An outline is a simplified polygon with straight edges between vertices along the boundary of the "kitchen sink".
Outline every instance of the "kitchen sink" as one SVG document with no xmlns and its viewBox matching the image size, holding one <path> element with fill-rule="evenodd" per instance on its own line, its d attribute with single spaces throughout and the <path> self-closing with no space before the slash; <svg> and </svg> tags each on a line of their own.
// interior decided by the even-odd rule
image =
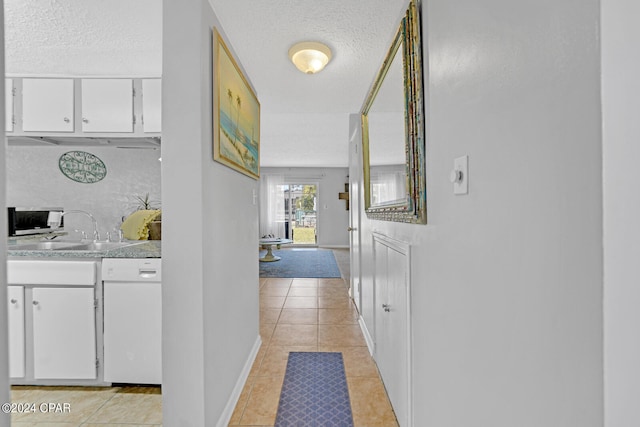
<svg viewBox="0 0 640 427">
<path fill-rule="evenodd" d="M 48 241 L 44 242 L 39 242 L 11 245 L 7 246 L 9 250 L 50 250 L 79 251 L 100 251 L 119 248 L 136 244 L 140 242 L 91 242 L 85 243 L 81 242 Z"/>
<path fill-rule="evenodd" d="M 66 250 L 80 250 L 99 251 L 112 249 L 124 247 L 132 245 L 139 242 L 90 242 L 88 243 L 78 244 L 68 247 L 60 248 Z"/>
</svg>

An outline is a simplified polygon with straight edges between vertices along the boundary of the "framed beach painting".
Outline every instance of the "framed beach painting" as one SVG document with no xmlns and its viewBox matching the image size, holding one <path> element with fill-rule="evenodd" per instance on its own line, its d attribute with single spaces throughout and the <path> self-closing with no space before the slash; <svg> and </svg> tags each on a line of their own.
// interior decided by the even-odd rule
<svg viewBox="0 0 640 427">
<path fill-rule="evenodd" d="M 213 112 L 213 146 L 214 160 L 255 179 L 259 179 L 260 173 L 260 105 L 255 94 L 217 30 L 214 28 L 214 53 Z"/>
</svg>

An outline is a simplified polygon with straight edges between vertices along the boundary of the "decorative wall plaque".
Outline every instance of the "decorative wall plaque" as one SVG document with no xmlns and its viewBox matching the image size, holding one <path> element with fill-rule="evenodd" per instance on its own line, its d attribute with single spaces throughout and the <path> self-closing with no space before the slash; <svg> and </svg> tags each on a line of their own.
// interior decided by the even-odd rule
<svg viewBox="0 0 640 427">
<path fill-rule="evenodd" d="M 91 153 L 80 151 L 70 151 L 62 155 L 59 160 L 59 167 L 62 173 L 71 180 L 81 183 L 94 183 L 100 181 L 105 177 L 107 172 L 105 164 L 97 157 Z"/>
</svg>

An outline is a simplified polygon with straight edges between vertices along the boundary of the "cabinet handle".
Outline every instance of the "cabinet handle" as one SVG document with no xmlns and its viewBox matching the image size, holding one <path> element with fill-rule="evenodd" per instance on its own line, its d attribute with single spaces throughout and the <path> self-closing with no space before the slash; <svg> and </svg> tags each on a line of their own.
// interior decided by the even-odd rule
<svg viewBox="0 0 640 427">
<path fill-rule="evenodd" d="M 63 121 L 66 123 L 69 123 L 70 121 L 71 120 L 67 117 L 64 117 Z"/>
<path fill-rule="evenodd" d="M 32 304 L 35 306 L 39 304 L 39 301 L 33 300 Z"/>
<path fill-rule="evenodd" d="M 89 122 L 88 119 L 84 118 L 82 118 L 83 123 L 88 123 Z"/>
<path fill-rule="evenodd" d="M 388 304 L 382 304 L 382 308 L 383 308 L 385 312 L 390 312 L 390 305 Z"/>
<path fill-rule="evenodd" d="M 355 227 L 348 227 L 347 231 L 351 232 L 352 231 L 357 231 L 357 228 Z"/>
<path fill-rule="evenodd" d="M 17 303 L 17 299 L 12 299 L 10 300 L 11 304 L 15 304 Z"/>
</svg>

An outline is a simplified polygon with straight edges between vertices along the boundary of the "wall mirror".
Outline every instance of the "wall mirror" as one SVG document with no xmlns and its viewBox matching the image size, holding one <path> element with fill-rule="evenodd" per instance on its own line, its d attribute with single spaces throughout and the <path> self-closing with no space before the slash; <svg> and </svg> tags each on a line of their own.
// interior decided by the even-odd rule
<svg viewBox="0 0 640 427">
<path fill-rule="evenodd" d="M 414 223 L 426 223 L 426 185 L 424 125 L 424 100 L 422 79 L 422 50 L 420 36 L 419 10 L 414 0 L 410 4 L 380 70 L 364 103 L 361 112 L 362 121 L 365 209 L 369 218 L 383 220 Z"/>
</svg>

